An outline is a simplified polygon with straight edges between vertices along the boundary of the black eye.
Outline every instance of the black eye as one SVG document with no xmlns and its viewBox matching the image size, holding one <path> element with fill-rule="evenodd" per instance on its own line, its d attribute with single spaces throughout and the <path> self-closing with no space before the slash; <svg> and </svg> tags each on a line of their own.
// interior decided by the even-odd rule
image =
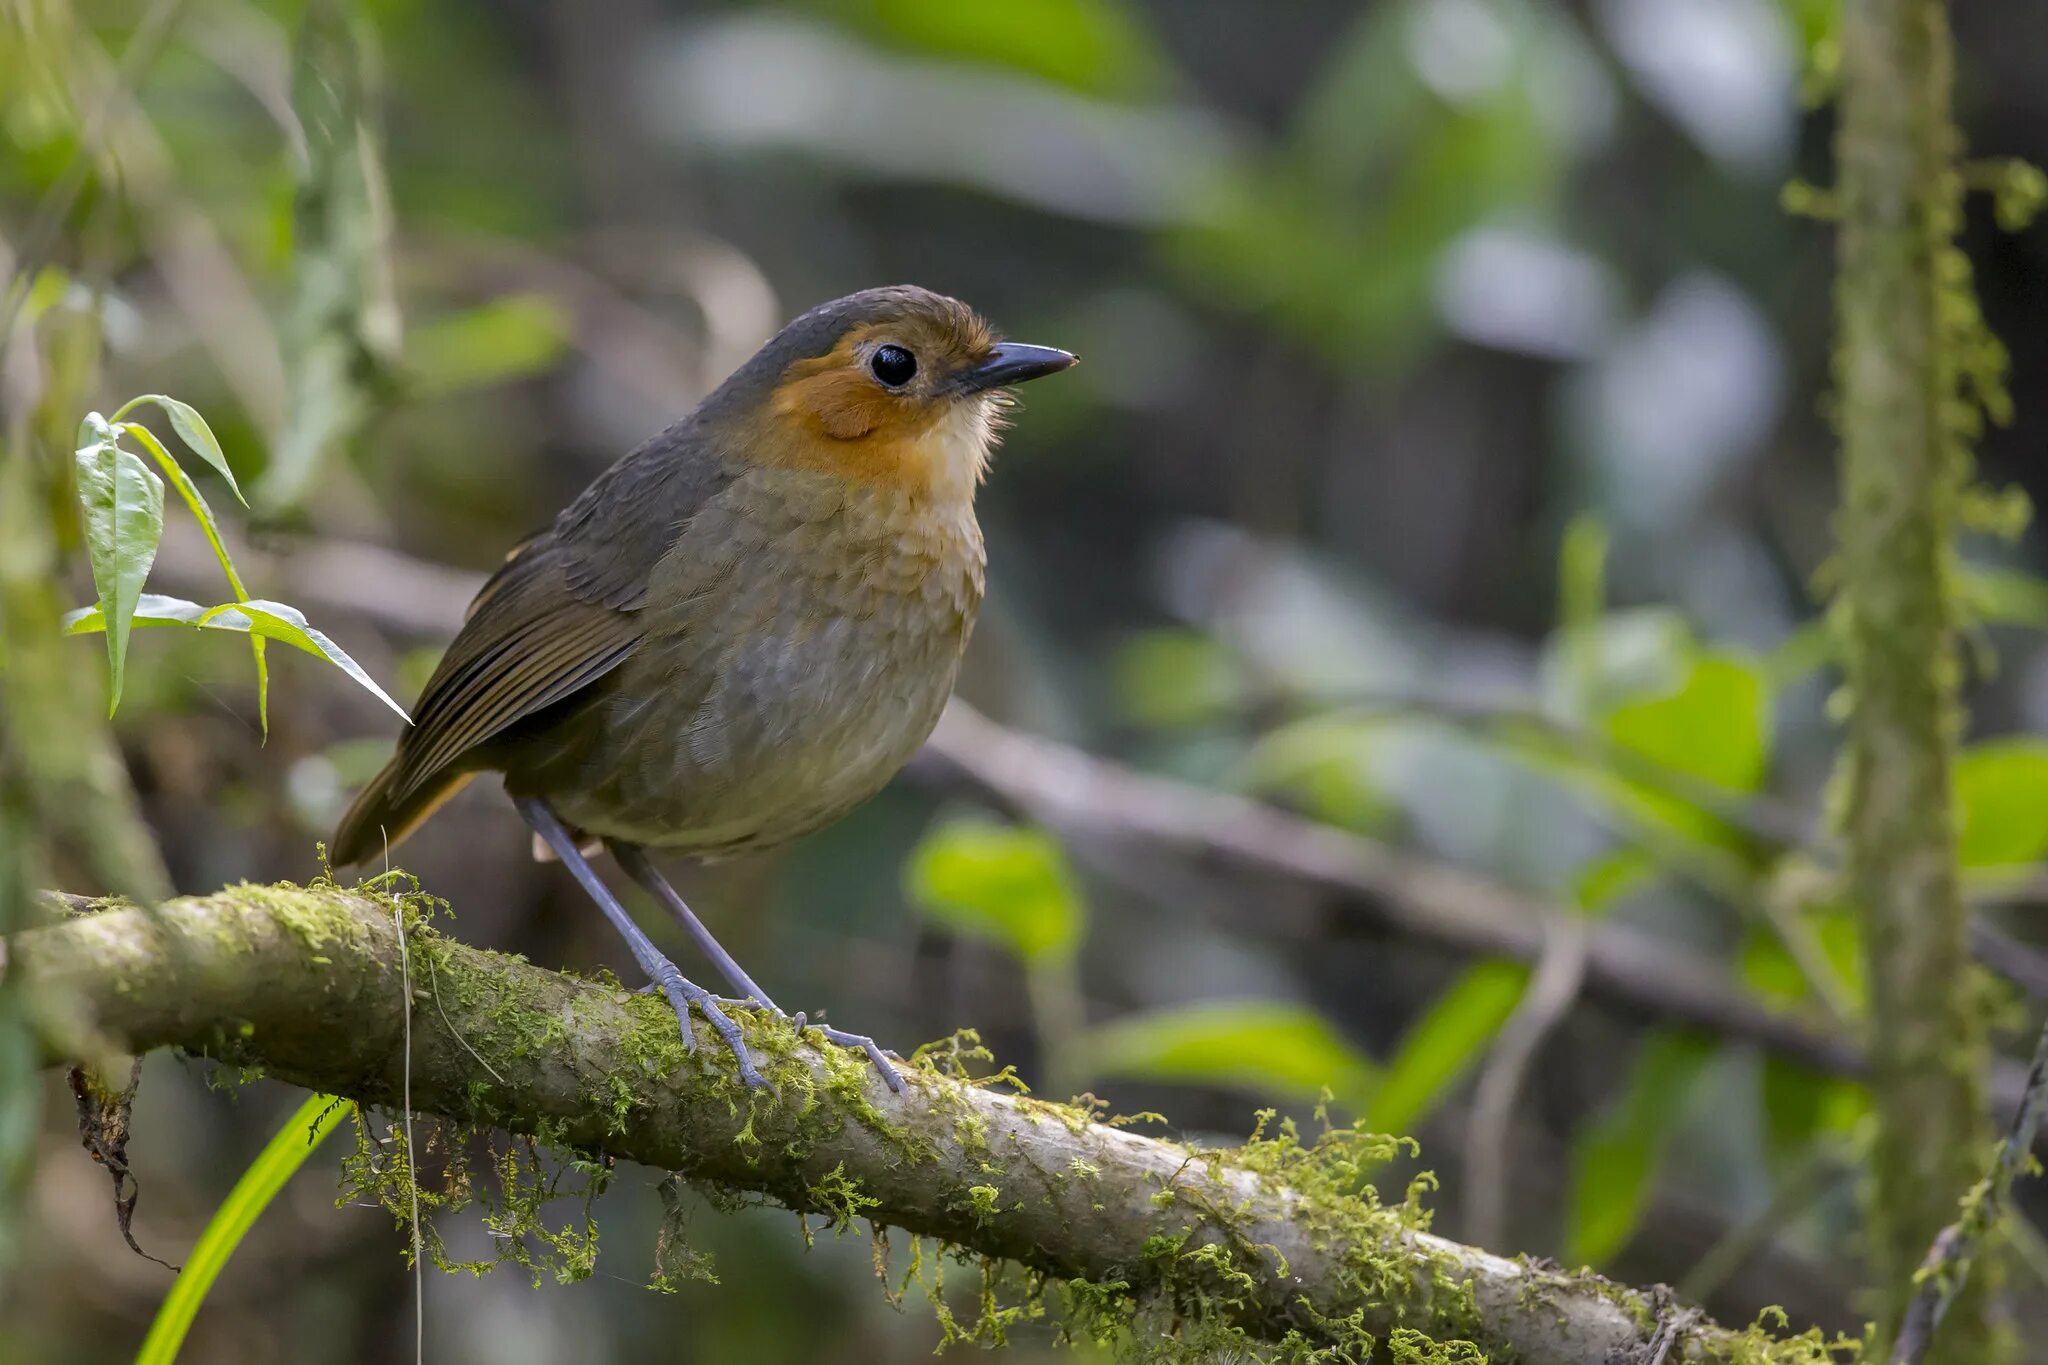
<svg viewBox="0 0 2048 1365">
<path fill-rule="evenodd" d="M 879 347 L 874 353 L 870 361 L 870 369 L 877 380 L 889 387 L 899 387 L 909 382 L 917 372 L 917 359 L 910 351 L 900 346 L 890 344 Z"/>
</svg>

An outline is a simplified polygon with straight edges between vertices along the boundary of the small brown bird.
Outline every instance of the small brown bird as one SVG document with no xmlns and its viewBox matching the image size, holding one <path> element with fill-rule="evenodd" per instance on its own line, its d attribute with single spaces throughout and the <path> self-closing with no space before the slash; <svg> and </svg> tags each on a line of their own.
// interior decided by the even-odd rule
<svg viewBox="0 0 2048 1365">
<path fill-rule="evenodd" d="M 649 846 L 710 858 L 782 844 L 830 823 L 878 791 L 924 743 L 948 698 L 983 594 L 984 549 L 973 500 L 1000 432 L 1009 386 L 1070 367 L 1077 358 L 1062 350 L 1003 341 L 966 304 L 918 287 L 873 288 L 815 308 L 793 321 L 695 409 L 603 473 L 543 532 L 517 547 L 481 590 L 417 704 L 415 724 L 342 820 L 331 854 L 343 866 L 393 848 L 479 771 L 499 771 L 518 811 L 607 916 L 674 1007 L 691 1046 L 694 1005 L 731 1046 L 747 1084 L 763 1083 L 720 999 L 686 979 L 633 922 L 583 856 L 597 842 L 676 916 L 744 1003 L 776 1009 L 648 860 Z M 820 1028 L 831 1041 L 864 1049 L 893 1089 L 901 1080 L 870 1038 Z"/>
</svg>

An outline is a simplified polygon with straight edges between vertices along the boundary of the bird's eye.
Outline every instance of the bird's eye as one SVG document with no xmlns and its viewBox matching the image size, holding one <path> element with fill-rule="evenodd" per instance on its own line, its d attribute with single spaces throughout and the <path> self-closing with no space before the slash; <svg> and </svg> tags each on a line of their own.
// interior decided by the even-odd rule
<svg viewBox="0 0 2048 1365">
<path fill-rule="evenodd" d="M 889 344 L 879 347 L 870 359 L 870 370 L 877 380 L 886 386 L 893 388 L 900 387 L 911 380 L 917 372 L 917 359 L 908 349 L 897 345 Z"/>
</svg>

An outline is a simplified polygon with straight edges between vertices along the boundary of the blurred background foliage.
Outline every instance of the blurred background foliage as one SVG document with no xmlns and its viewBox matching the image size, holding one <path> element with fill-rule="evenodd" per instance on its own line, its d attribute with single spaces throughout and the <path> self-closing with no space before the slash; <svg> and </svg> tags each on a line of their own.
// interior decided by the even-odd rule
<svg viewBox="0 0 2048 1365">
<path fill-rule="evenodd" d="M 140 392 L 176 393 L 208 416 L 253 505 L 226 518 L 246 574 L 306 608 L 403 702 L 421 685 L 469 582 L 626 448 L 691 405 L 795 311 L 858 287 L 908 279 L 970 299 L 1012 335 L 1078 350 L 1087 364 L 1030 396 L 983 497 L 992 593 L 961 692 L 997 718 L 1197 783 L 1249 793 L 1687 947 L 1784 1009 L 1852 1024 L 1862 1006 L 1853 928 L 1815 869 L 1832 750 L 1827 659 L 1810 600 L 1834 495 L 1825 402 L 1831 253 L 1825 228 L 1780 210 L 1788 180 L 1826 181 L 1832 0 L 1031 0 L 838 0 L 752 5 L 645 0 L 0 0 L 0 441 L 30 465 L 69 566 L 70 605 L 92 600 L 67 482 L 78 416 Z M 1449 1235 L 1474 1234 L 1473 1181 L 1503 1189 L 1496 1246 L 1679 1284 L 1734 1322 L 1776 1301 L 1802 1325 L 1855 1328 L 1858 1089 L 1742 1045 L 1577 1007 L 1538 1045 L 1499 1148 L 1469 1143 L 1478 1084 L 1532 972 L 1302 913 L 1306 893 L 1017 825 L 915 779 L 787 854 L 684 874 L 683 889 L 778 997 L 903 1046 L 972 1025 L 1029 1085 L 1162 1112 L 1191 1135 L 1241 1136 L 1260 1103 L 1305 1117 L 1318 1101 L 1419 1139 Z M 429 1352 L 436 1361 L 922 1359 L 940 1335 L 928 1310 L 889 1306 L 861 1237 L 803 1243 L 784 1214 L 701 1214 L 687 1225 L 720 1281 L 648 1293 L 655 1241 L 677 1216 L 656 1172 L 624 1171 L 597 1206 L 607 1250 L 589 1279 L 534 1288 L 523 1273 L 425 1279 Z M 275 661 L 267 744 L 243 652 L 193 632 L 137 635 L 117 732 L 171 877 L 182 890 L 317 872 L 315 844 L 391 743 L 377 700 L 298 656 Z M 413 1285 L 384 1212 L 334 1203 L 336 1153 L 323 1151 L 254 1232 L 201 1313 L 186 1360 L 322 1362 L 409 1358 Z M 2035 537 L 1968 546 L 1980 648 L 1962 780 L 1965 860 L 2004 928 L 2037 942 L 2048 803 L 2047 617 Z M 1 1355 L 46 1363 L 127 1359 L 170 1278 L 122 1246 L 106 1193 L 53 1087 Z M 471 790 L 403 850 L 470 940 L 581 970 L 619 963 L 611 939 L 492 791 Z M 199 1063 L 151 1057 L 133 1123 L 141 1245 L 173 1262 L 297 1096 L 269 1083 L 211 1088 Z M 1983 447 L 1987 476 L 2040 495 L 2048 236 L 2001 233 L 1978 202 L 1966 232 L 1992 326 L 2014 352 L 2018 417 Z M 1959 7 L 1960 120 L 1975 147 L 2048 161 L 2047 15 L 2016 1 Z M 183 595 L 212 572 L 206 543 L 174 520 L 152 584 Z M 2038 1237 L 2019 1283 L 2031 1341 L 2048 1340 Z M 474 1214 L 443 1226 L 454 1256 L 492 1254 Z M 88 891 L 106 878 L 82 860 L 49 875 Z M 91 641 L 71 641 L 81 688 L 98 665 Z"/>
</svg>

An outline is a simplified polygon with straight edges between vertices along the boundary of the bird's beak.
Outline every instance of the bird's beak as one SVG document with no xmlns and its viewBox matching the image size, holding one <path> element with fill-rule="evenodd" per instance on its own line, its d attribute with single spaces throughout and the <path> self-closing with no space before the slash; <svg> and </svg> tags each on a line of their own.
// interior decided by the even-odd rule
<svg viewBox="0 0 2048 1365">
<path fill-rule="evenodd" d="M 1017 384 L 1067 369 L 1078 362 L 1078 356 L 1060 349 L 1014 342 L 997 344 L 982 362 L 958 375 L 956 385 L 958 393 L 969 394 Z"/>
</svg>

